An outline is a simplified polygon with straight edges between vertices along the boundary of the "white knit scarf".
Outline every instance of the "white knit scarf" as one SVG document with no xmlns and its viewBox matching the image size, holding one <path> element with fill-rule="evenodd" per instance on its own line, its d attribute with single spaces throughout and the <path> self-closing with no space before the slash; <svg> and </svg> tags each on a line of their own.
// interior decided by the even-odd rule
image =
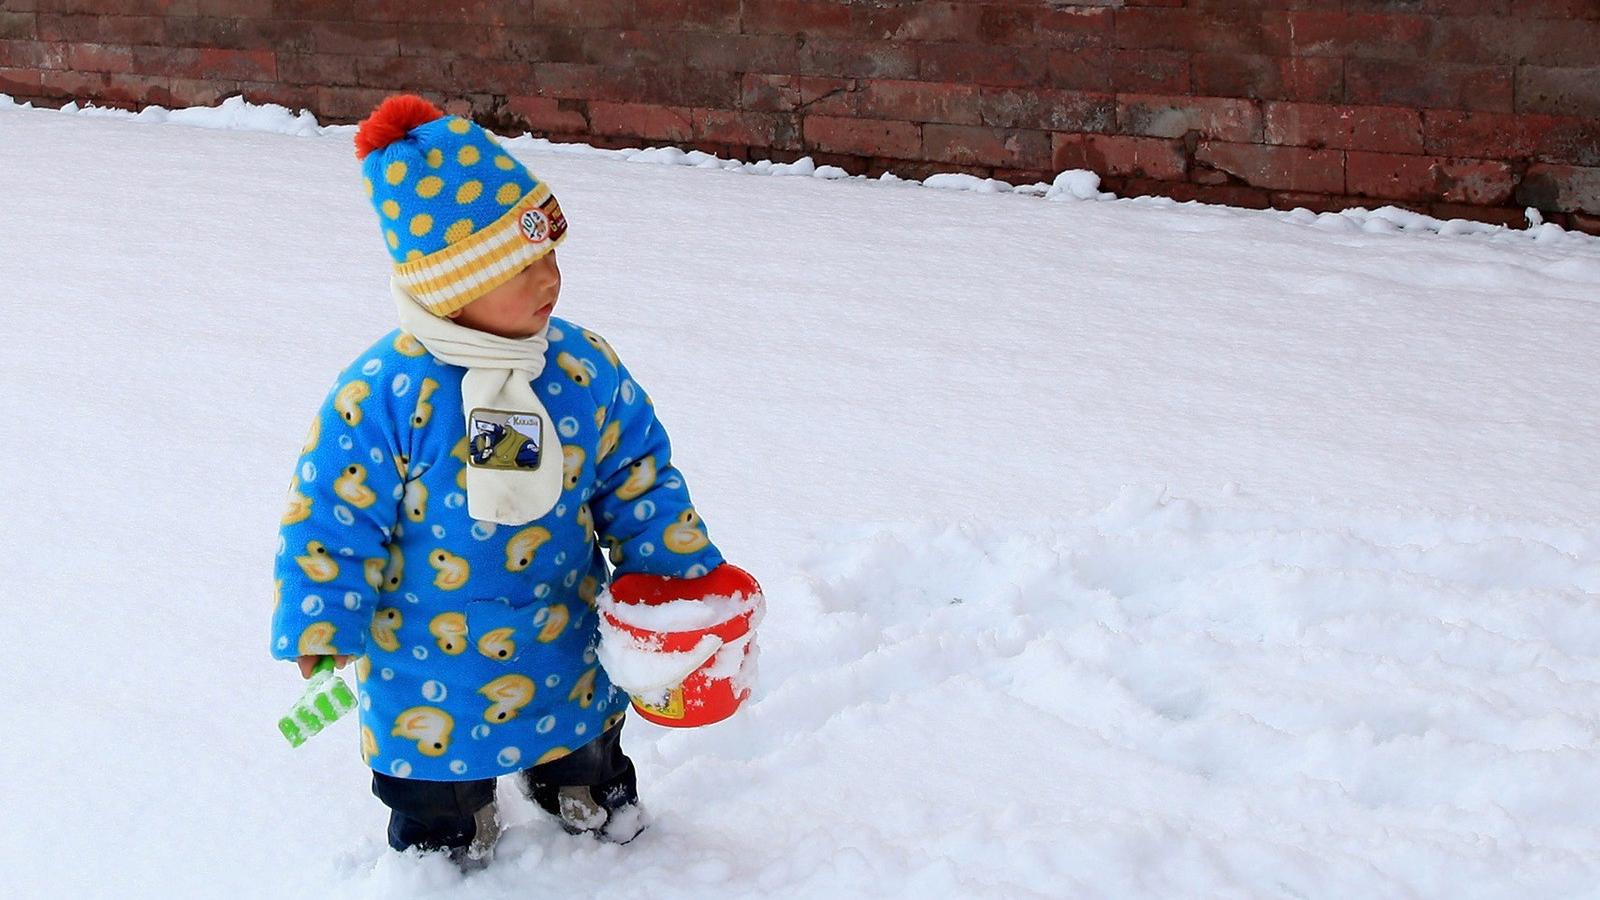
<svg viewBox="0 0 1600 900">
<path fill-rule="evenodd" d="M 416 338 L 429 353 L 442 362 L 467 369 L 460 385 L 468 435 L 472 432 L 475 411 L 536 415 L 540 421 L 539 462 L 537 468 L 493 468 L 469 462 L 466 477 L 468 513 L 473 519 L 517 526 L 544 516 L 555 504 L 563 487 L 563 452 L 551 417 L 533 390 L 532 382 L 544 369 L 547 339 L 545 330 L 530 338 L 506 338 L 456 324 L 425 309 L 395 281 L 390 282 L 402 329 Z"/>
</svg>

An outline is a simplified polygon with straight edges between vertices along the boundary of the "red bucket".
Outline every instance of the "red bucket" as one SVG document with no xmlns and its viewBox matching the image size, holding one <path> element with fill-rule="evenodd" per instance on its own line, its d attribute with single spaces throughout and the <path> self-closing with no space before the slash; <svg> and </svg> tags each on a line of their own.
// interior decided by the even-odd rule
<svg viewBox="0 0 1600 900">
<path fill-rule="evenodd" d="M 713 624 L 682 630 L 654 630 L 625 622 L 603 606 L 600 611 L 608 627 L 631 638 L 638 649 L 659 653 L 687 653 L 695 650 L 708 635 L 722 641 L 717 651 L 676 686 L 668 690 L 664 699 L 643 700 L 636 696 L 631 699 L 635 710 L 650 722 L 670 727 L 695 727 L 716 723 L 731 716 L 750 692 L 749 686 L 735 686 L 733 661 L 719 658 L 728 652 L 737 652 L 742 666 L 754 647 L 752 630 L 764 603 L 759 585 L 747 572 L 725 563 L 707 575 L 694 579 L 671 579 L 633 574 L 619 576 L 608 589 L 611 599 L 616 605 L 656 607 L 671 603 L 697 602 L 713 598 L 733 598 L 734 605 L 728 616 Z M 743 640 L 742 650 L 729 646 Z"/>
</svg>

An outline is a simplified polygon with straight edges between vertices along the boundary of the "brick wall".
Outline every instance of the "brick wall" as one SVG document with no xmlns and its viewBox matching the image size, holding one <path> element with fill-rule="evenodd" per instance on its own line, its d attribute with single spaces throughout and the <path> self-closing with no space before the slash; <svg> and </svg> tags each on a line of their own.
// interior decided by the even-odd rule
<svg viewBox="0 0 1600 900">
<path fill-rule="evenodd" d="M 858 173 L 960 171 L 1018 181 L 1044 180 L 1063 167 L 1090 167 L 1121 195 L 1153 193 L 1249 206 L 1332 208 L 1393 203 L 1436 214 L 1523 224 L 1522 207 L 1537 206 L 1552 220 L 1600 233 L 1600 0 L 556 0 L 0 0 L 0 92 L 48 103 L 87 98 L 125 106 L 210 104 L 230 94 L 310 109 L 326 120 L 356 121 L 389 91 L 413 89 L 490 125 L 609 146 L 671 143 L 743 158 L 793 159 L 805 154 Z"/>
</svg>

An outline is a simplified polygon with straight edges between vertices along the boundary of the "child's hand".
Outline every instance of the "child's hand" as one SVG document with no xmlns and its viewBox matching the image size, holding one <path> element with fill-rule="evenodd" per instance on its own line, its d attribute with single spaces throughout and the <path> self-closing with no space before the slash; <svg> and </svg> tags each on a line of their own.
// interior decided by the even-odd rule
<svg viewBox="0 0 1600 900">
<path fill-rule="evenodd" d="M 325 657 L 317 655 L 303 655 L 298 657 L 297 662 L 303 678 L 309 679 L 317 662 Z M 334 659 L 336 668 L 343 668 L 350 660 L 350 655 L 335 655 Z"/>
</svg>

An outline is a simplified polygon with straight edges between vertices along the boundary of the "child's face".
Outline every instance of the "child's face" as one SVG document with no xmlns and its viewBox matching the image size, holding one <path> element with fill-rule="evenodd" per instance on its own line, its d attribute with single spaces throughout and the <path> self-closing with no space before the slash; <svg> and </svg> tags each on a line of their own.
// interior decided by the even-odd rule
<svg viewBox="0 0 1600 900">
<path fill-rule="evenodd" d="M 507 338 L 524 338 L 537 334 L 545 327 L 557 301 L 561 286 L 561 276 L 556 261 L 556 251 L 552 250 L 507 281 L 450 315 L 458 324 Z"/>
</svg>

